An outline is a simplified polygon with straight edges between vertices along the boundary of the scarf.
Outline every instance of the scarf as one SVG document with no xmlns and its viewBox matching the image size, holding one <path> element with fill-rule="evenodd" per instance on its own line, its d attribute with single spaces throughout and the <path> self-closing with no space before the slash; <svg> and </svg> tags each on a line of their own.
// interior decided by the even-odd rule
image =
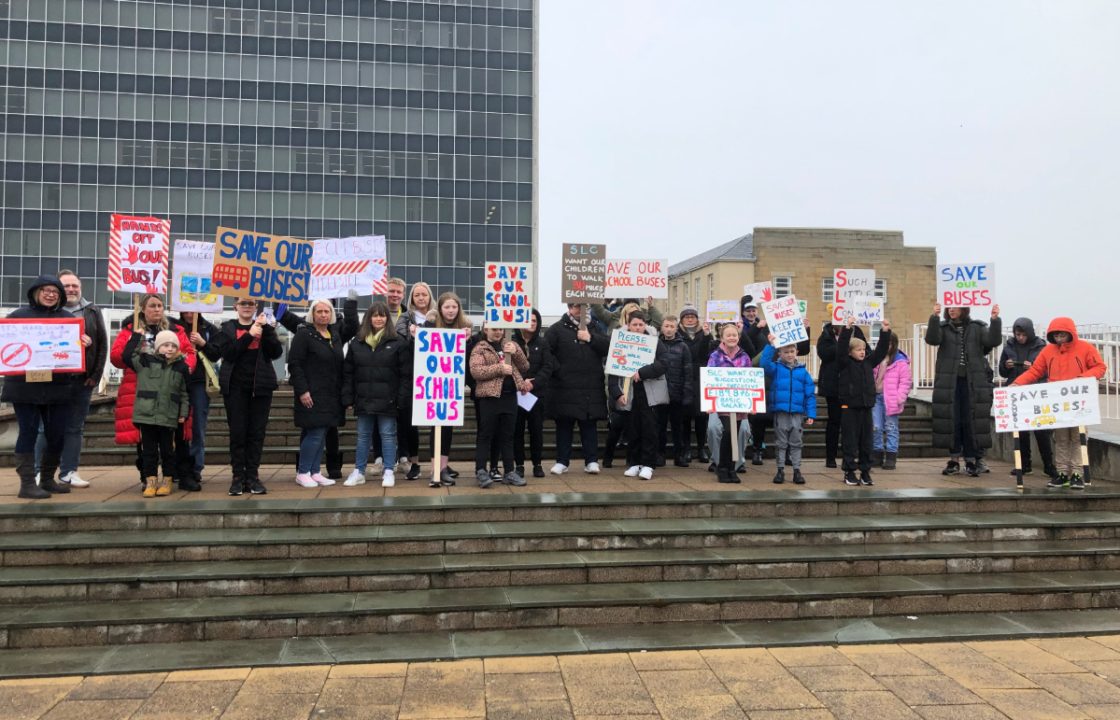
<svg viewBox="0 0 1120 720">
<path fill-rule="evenodd" d="M 375 349 L 382 341 L 384 334 L 384 329 L 376 332 L 377 333 L 368 334 L 365 338 L 365 342 L 371 349 Z"/>
</svg>

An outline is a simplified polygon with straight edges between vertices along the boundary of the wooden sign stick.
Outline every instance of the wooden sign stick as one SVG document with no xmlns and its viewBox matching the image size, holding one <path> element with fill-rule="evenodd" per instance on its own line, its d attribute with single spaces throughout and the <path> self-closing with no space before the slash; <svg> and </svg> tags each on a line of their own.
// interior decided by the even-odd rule
<svg viewBox="0 0 1120 720">
<path fill-rule="evenodd" d="M 139 318 L 141 310 L 140 301 L 140 295 L 134 293 L 133 296 L 134 300 L 133 331 L 135 332 L 139 331 Z"/>
<path fill-rule="evenodd" d="M 732 468 L 736 467 L 740 459 L 740 449 L 738 443 L 738 419 L 736 413 L 730 413 L 729 431 L 731 432 L 730 442 L 732 463 Z"/>
<path fill-rule="evenodd" d="M 1021 443 L 1020 434 L 1017 430 L 1012 432 L 1013 442 L 1013 450 L 1014 472 L 1018 492 L 1024 492 L 1023 474 L 1021 454 Z"/>
<path fill-rule="evenodd" d="M 1087 439 L 1087 430 L 1086 426 L 1078 426 L 1081 455 L 1082 474 L 1085 487 L 1091 486 L 1090 468 L 1089 453 Z"/>
<path fill-rule="evenodd" d="M 441 473 L 442 437 L 442 426 L 433 426 L 432 453 L 433 451 L 432 464 L 433 468 L 432 473 L 433 482 L 439 482 Z"/>
</svg>

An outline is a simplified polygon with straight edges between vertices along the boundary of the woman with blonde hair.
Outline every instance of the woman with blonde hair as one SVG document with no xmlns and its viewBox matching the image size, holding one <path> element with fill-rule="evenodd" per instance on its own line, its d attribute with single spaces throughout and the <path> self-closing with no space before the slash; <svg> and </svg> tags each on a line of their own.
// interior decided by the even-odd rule
<svg viewBox="0 0 1120 720">
<path fill-rule="evenodd" d="M 292 341 L 288 357 L 289 381 L 294 390 L 294 406 L 295 424 L 307 432 L 301 441 L 296 479 L 297 484 L 307 488 L 332 485 L 336 482 L 322 475 L 320 469 L 328 427 L 338 427 L 343 421 L 343 410 L 341 398 L 343 375 L 343 339 L 337 329 L 332 332 L 334 308 L 330 300 L 318 299 L 310 304 L 306 323 L 299 327 Z"/>
<path fill-rule="evenodd" d="M 407 306 L 412 315 L 413 324 L 422 325 L 428 321 L 429 314 L 435 310 L 437 305 L 433 303 L 433 293 L 431 287 L 423 281 L 415 282 L 410 291 Z"/>
<path fill-rule="evenodd" d="M 462 310 L 462 302 L 455 292 L 445 292 L 439 296 L 435 306 L 435 318 L 422 324 L 425 327 L 443 329 L 466 329 L 468 335 L 472 323 Z M 448 426 L 440 426 L 442 451 L 439 459 L 440 469 L 438 476 L 433 475 L 429 483 L 429 487 L 435 488 L 455 485 L 455 481 L 448 467 L 448 454 L 452 440 L 452 428 Z M 437 428 L 433 427 L 431 431 L 430 447 L 434 447 L 434 434 Z"/>
</svg>

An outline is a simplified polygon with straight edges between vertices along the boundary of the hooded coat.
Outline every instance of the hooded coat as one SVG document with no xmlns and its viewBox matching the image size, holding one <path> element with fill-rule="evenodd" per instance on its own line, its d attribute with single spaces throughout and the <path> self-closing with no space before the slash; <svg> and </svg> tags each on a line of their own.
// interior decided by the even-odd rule
<svg viewBox="0 0 1120 720">
<path fill-rule="evenodd" d="M 764 369 L 767 386 L 767 408 L 769 412 L 781 412 L 801 415 L 816 420 L 816 408 L 815 384 L 805 365 L 797 362 L 791 367 L 781 361 L 775 348 L 769 344 L 763 350 L 760 356 L 760 366 Z"/>
<path fill-rule="evenodd" d="M 561 320 L 550 327 L 544 339 L 554 362 L 546 411 L 547 416 L 554 419 L 559 418 L 594 420 L 604 420 L 608 417 L 605 390 L 603 363 L 609 349 L 610 340 L 608 336 L 589 326 L 590 342 L 577 341 L 578 324 L 566 313 Z"/>
<path fill-rule="evenodd" d="M 191 373 L 186 364 L 181 353 L 172 359 L 167 359 L 154 353 L 140 351 L 140 337 L 134 334 L 126 345 L 124 352 L 136 374 L 137 382 L 132 420 L 136 424 L 174 428 L 190 414 L 190 406 L 187 385 Z"/>
<path fill-rule="evenodd" d="M 1047 339 L 1051 342 L 1039 352 L 1035 362 L 1011 384 L 1021 385 L 1044 381 L 1060 381 L 1081 378 L 1103 378 L 1107 368 L 1096 348 L 1079 338 L 1073 320 L 1067 317 L 1059 317 L 1052 320 L 1047 330 Z M 1064 332 L 1070 335 L 1071 341 L 1059 345 L 1053 340 L 1056 332 Z"/>
<path fill-rule="evenodd" d="M 817 384 L 818 395 L 825 397 L 838 397 L 840 389 L 839 382 L 839 365 L 837 361 L 837 353 L 838 335 L 835 331 L 836 326 L 830 323 L 825 323 L 817 342 L 816 350 L 820 363 Z M 854 336 L 866 342 L 866 338 L 859 326 L 854 325 Z"/>
<path fill-rule="evenodd" d="M 971 319 L 959 326 L 946 319 L 931 315 L 925 337 L 926 344 L 938 347 L 935 365 L 934 387 L 932 400 L 934 447 L 948 449 L 952 447 L 956 416 L 955 399 L 959 359 L 964 352 L 969 394 L 969 408 L 976 447 L 983 449 L 992 447 L 991 426 L 991 409 L 993 398 L 993 386 L 991 372 L 987 357 L 988 353 L 1002 344 L 1001 320 L 997 317 L 988 325 L 979 320 Z"/>
<path fill-rule="evenodd" d="M 42 383 L 27 383 L 24 375 L 20 374 L 7 376 L 4 380 L 1 398 L 5 402 L 41 405 L 51 405 L 71 402 L 79 383 L 85 379 L 85 375 L 80 373 L 59 373 L 55 372 L 50 382 Z M 27 291 L 28 305 L 12 312 L 8 317 L 12 319 L 67 319 L 75 317 L 63 308 L 65 301 L 65 293 L 61 282 L 55 277 L 43 274 L 34 281 Z M 36 290 L 48 285 L 57 288 L 59 294 L 57 303 L 50 307 L 39 304 L 35 297 Z"/>
<path fill-rule="evenodd" d="M 901 416 L 913 385 L 910 360 L 908 356 L 902 351 L 898 350 L 893 361 L 888 365 L 886 361 L 875 367 L 875 379 L 883 378 L 882 391 L 887 416 Z"/>
<path fill-rule="evenodd" d="M 1037 336 L 1034 328 L 1033 321 L 1024 317 L 1016 319 L 1013 325 L 1013 331 L 1023 332 L 1026 336 L 1026 342 L 1020 344 L 1013 335 L 1005 343 L 998 365 L 998 371 L 1000 375 L 1011 383 L 1026 371 L 1026 362 L 1033 364 L 1042 350 L 1047 345 L 1046 340 Z M 1006 365 L 1009 360 L 1014 363 L 1013 367 L 1007 369 Z"/>
<path fill-rule="evenodd" d="M 119 445 L 135 445 L 141 442 L 141 434 L 132 422 L 137 384 L 137 376 L 126 348 L 133 336 L 132 320 L 128 319 L 122 327 L 110 350 L 110 363 L 124 370 L 117 396 L 117 401 L 114 412 L 115 422 L 115 442 Z M 194 371 L 197 361 L 197 356 L 193 345 L 182 328 L 168 318 L 169 329 L 176 333 L 188 370 Z M 184 423 L 183 432 L 185 440 L 191 440 L 191 422 Z M 153 328 L 144 328 L 145 337 L 154 336 Z"/>
</svg>

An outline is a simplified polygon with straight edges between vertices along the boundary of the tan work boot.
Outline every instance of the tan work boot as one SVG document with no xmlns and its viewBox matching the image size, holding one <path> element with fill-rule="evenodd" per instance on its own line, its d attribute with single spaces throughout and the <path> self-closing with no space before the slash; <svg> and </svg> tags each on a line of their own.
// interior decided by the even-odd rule
<svg viewBox="0 0 1120 720">
<path fill-rule="evenodd" d="M 171 494 L 171 479 L 166 476 L 162 476 L 159 480 L 157 488 L 155 492 L 156 496 L 166 496 Z"/>
<path fill-rule="evenodd" d="M 156 477 L 146 477 L 143 493 L 143 497 L 148 498 L 155 497 L 157 490 L 157 484 L 158 482 Z"/>
</svg>

